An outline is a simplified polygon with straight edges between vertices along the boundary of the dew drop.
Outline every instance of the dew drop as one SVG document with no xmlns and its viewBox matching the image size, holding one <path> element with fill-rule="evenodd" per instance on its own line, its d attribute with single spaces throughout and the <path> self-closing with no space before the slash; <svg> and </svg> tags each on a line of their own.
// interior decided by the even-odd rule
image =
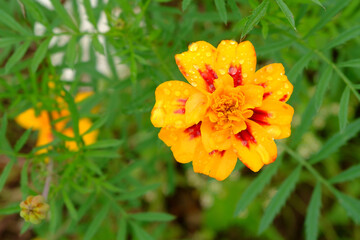
<svg viewBox="0 0 360 240">
<path fill-rule="evenodd" d="M 170 95 L 171 91 L 168 89 L 164 89 L 164 91 L 166 95 Z"/>
<path fill-rule="evenodd" d="M 244 62 L 244 59 L 242 59 L 238 62 L 241 64 L 245 63 Z"/>
<path fill-rule="evenodd" d="M 190 51 L 197 51 L 198 47 L 198 44 L 194 43 L 190 45 L 189 48 Z"/>
<path fill-rule="evenodd" d="M 176 91 L 175 94 L 175 96 L 180 96 L 181 94 L 181 92 L 180 91 Z"/>
<path fill-rule="evenodd" d="M 227 72 L 223 69 L 219 69 L 219 73 L 222 75 L 223 75 Z"/>
<path fill-rule="evenodd" d="M 208 57 L 209 57 L 211 56 L 211 52 L 206 52 L 206 54 L 204 54 Z"/>
<path fill-rule="evenodd" d="M 273 71 L 273 67 L 271 65 L 267 67 L 266 70 L 269 74 L 270 73 Z"/>
<path fill-rule="evenodd" d="M 243 73 L 242 75 L 245 79 L 248 75 L 246 73 Z"/>
</svg>

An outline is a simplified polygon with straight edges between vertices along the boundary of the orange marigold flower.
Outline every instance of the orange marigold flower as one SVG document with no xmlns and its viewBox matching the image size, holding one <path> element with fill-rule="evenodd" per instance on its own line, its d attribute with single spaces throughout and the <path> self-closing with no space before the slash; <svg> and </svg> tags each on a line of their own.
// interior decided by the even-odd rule
<svg viewBox="0 0 360 240">
<path fill-rule="evenodd" d="M 294 111 L 292 107 L 286 103 L 293 91 L 293 87 L 286 77 L 283 65 L 278 63 L 268 65 L 255 72 L 256 66 L 256 54 L 253 45 L 248 41 L 239 43 L 229 40 L 223 40 L 216 48 L 204 41 L 195 42 L 189 46 L 189 50 L 174 57 L 180 70 L 190 84 L 180 81 L 171 81 L 165 82 L 158 86 L 155 93 L 156 97 L 156 102 L 151 115 L 151 120 L 154 126 L 162 128 L 159 134 L 159 138 L 170 147 L 176 160 L 181 163 L 187 163 L 192 161 L 194 171 L 221 180 L 227 178 L 235 167 L 238 158 L 249 168 L 255 172 L 259 171 L 264 164 L 272 163 L 277 158 L 277 150 L 274 140 L 290 137 L 290 127 Z"/>
<path fill-rule="evenodd" d="M 32 128 L 34 130 L 39 130 L 38 138 L 36 146 L 42 146 L 50 143 L 54 140 L 53 129 L 52 130 L 50 115 L 53 120 L 58 120 L 54 125 L 56 131 L 60 132 L 66 136 L 70 137 L 74 137 L 74 130 L 70 127 L 65 127 L 69 120 L 65 119 L 70 115 L 70 113 L 67 108 L 67 105 L 63 99 L 60 97 L 56 99 L 61 109 L 60 111 L 54 111 L 50 112 L 43 110 L 37 117 L 33 108 L 29 109 L 23 112 L 16 117 L 15 120 L 19 125 L 26 129 Z M 79 133 L 83 134 L 91 127 L 92 123 L 90 119 L 86 118 L 80 118 L 79 121 Z M 83 140 L 86 146 L 87 145 L 93 144 L 96 140 L 98 134 L 98 130 L 87 133 L 87 134 L 83 136 Z M 85 93 L 80 93 L 75 96 L 75 102 L 80 102 L 88 97 L 93 93 L 90 92 L 83 92 Z M 76 151 L 78 147 L 75 141 L 66 141 L 65 144 L 69 150 Z M 37 152 L 37 154 L 46 153 L 49 149 L 43 148 Z M 65 118 L 64 120 L 60 120 L 61 118 Z"/>
</svg>

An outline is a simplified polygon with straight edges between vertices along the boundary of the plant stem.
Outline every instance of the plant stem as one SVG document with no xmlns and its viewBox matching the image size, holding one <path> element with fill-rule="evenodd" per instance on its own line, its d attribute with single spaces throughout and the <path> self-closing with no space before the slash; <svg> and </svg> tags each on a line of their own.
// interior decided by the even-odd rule
<svg viewBox="0 0 360 240">
<path fill-rule="evenodd" d="M 47 166 L 47 176 L 45 182 L 45 183 L 42 195 L 45 199 L 46 200 L 47 200 L 50 188 L 51 181 L 52 179 L 53 163 L 52 159 L 50 158 L 49 162 Z"/>
</svg>

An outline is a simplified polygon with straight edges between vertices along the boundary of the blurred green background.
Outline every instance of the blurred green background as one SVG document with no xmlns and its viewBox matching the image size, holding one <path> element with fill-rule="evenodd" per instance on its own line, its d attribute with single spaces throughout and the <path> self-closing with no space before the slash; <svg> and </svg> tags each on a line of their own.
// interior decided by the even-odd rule
<svg viewBox="0 0 360 240">
<path fill-rule="evenodd" d="M 360 2 L 355 0 L 276 0 L 178 1 L 156 0 L 131 1 L 123 0 L 52 0 L 46 1 L 18 0 L 0 0 L 0 136 L 0 239 L 241 239 L 360 239 L 360 190 L 358 179 L 360 175 L 360 93 Z M 208 41 L 216 47 L 222 39 L 250 40 L 256 48 L 258 69 L 270 63 L 280 62 L 284 65 L 287 76 L 294 86 L 294 92 L 289 102 L 295 109 L 291 138 L 277 142 L 280 156 L 276 162 L 255 174 L 239 163 L 231 176 L 222 183 L 194 173 L 191 164 L 184 165 L 176 163 L 169 148 L 157 138 L 158 130 L 150 124 L 150 113 L 155 101 L 154 92 L 157 85 L 169 80 L 185 80 L 175 64 L 174 55 L 186 51 L 189 43 L 201 40 Z M 56 98 L 65 89 L 72 97 L 81 92 L 93 91 L 93 95 L 79 104 L 71 112 L 70 122 L 76 122 L 76 116 L 89 117 L 99 131 L 98 145 L 90 149 L 83 146 L 76 152 L 68 151 L 64 146 L 65 137 L 59 134 L 51 145 L 53 149 L 46 155 L 35 155 L 38 131 L 27 131 L 16 124 L 14 118 L 28 108 L 50 111 L 56 109 Z M 48 171 L 44 157 L 50 157 L 54 163 L 49 199 L 50 211 L 48 218 L 39 225 L 26 225 L 20 217 L 18 204 L 29 195 L 41 194 Z M 54 82 L 55 88 L 48 88 L 49 82 Z"/>
</svg>

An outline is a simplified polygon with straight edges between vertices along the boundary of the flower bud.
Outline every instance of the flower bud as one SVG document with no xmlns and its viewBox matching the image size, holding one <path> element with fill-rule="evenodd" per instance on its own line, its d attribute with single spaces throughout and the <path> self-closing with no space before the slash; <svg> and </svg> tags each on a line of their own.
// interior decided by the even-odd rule
<svg viewBox="0 0 360 240">
<path fill-rule="evenodd" d="M 26 221 L 36 224 L 40 223 L 46 216 L 49 209 L 49 206 L 45 201 L 44 197 L 40 195 L 36 195 L 38 196 L 28 196 L 26 200 L 20 203 L 21 213 L 20 211 L 20 216 Z"/>
</svg>

